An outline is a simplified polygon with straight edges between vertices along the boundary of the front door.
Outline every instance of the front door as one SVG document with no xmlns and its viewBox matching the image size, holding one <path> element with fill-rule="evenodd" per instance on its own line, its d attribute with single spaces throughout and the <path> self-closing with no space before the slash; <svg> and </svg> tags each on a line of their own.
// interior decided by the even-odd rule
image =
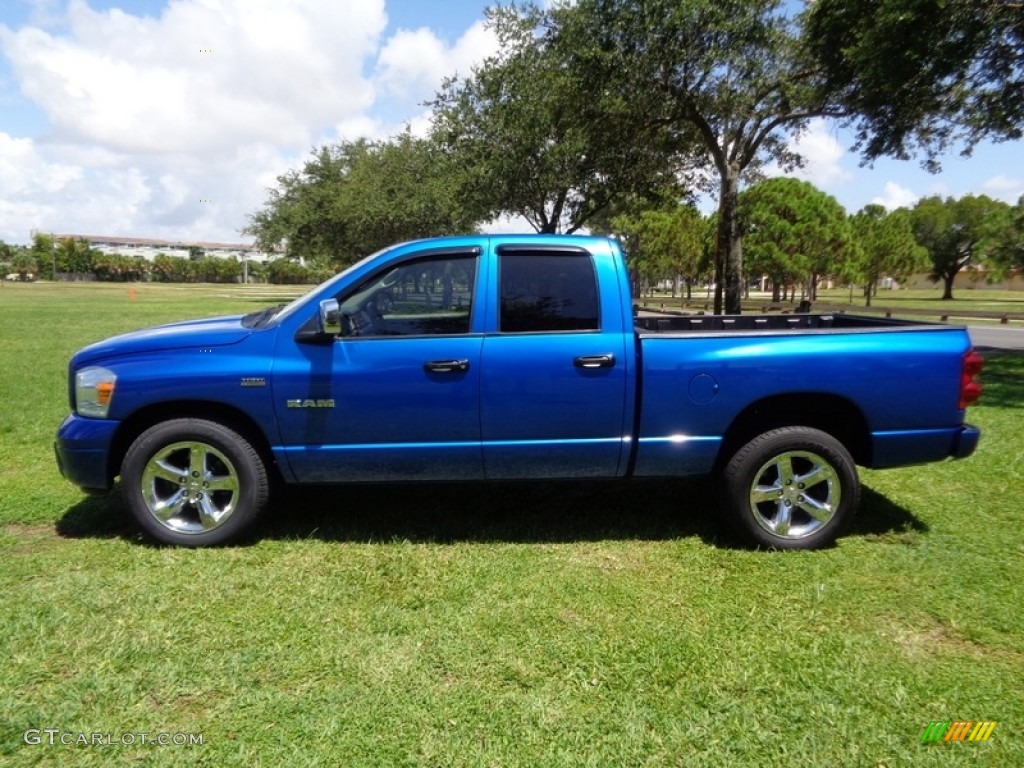
<svg viewBox="0 0 1024 768">
<path fill-rule="evenodd" d="M 301 358 L 279 357 L 288 360 L 274 372 L 274 390 L 285 453 L 298 482 L 478 479 L 483 478 L 478 400 L 483 336 L 472 333 L 479 256 L 473 252 L 436 254 L 411 258 L 390 266 L 338 297 L 344 329 L 333 344 L 297 344 Z"/>
</svg>

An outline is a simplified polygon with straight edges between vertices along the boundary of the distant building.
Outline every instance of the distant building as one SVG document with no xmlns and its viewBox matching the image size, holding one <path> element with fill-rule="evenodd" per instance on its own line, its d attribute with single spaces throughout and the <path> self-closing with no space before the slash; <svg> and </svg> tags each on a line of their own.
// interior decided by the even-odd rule
<svg viewBox="0 0 1024 768">
<path fill-rule="evenodd" d="M 159 254 L 189 258 L 191 248 L 200 248 L 205 255 L 226 258 L 234 257 L 240 261 L 250 261 L 265 263 L 283 254 L 279 253 L 268 253 L 258 250 L 255 245 L 239 243 L 225 243 L 198 241 L 174 241 L 165 239 L 143 238 L 73 234 L 55 234 L 51 236 L 57 241 L 68 239 L 84 240 L 88 242 L 90 247 L 104 253 L 132 256 L 140 256 L 151 262 Z"/>
</svg>

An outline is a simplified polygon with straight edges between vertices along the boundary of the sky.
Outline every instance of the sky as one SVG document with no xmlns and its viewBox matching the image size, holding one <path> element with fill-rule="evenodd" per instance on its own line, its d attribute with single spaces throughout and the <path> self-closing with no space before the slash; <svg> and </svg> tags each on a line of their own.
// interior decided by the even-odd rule
<svg viewBox="0 0 1024 768">
<path fill-rule="evenodd" d="M 482 20 L 486 0 L 15 0 L 0 0 L 0 240 L 13 244 L 29 242 L 32 231 L 233 243 L 250 241 L 239 232 L 261 207 L 279 175 L 301 166 L 313 148 L 342 139 L 387 138 L 410 126 L 416 133 L 425 130 L 429 111 L 423 104 L 435 94 L 446 75 L 467 74 L 497 46 Z M 825 122 L 815 122 L 797 146 L 809 163 L 798 175 L 834 196 L 851 214 L 871 202 L 898 208 L 927 195 L 987 194 L 1014 204 L 1024 192 L 1024 142 L 980 145 L 969 159 L 947 155 L 940 175 L 927 174 L 916 161 L 881 160 L 868 169 L 850 149 L 850 135 Z M 526 223 L 504 221 L 490 228 L 528 230 Z"/>
</svg>

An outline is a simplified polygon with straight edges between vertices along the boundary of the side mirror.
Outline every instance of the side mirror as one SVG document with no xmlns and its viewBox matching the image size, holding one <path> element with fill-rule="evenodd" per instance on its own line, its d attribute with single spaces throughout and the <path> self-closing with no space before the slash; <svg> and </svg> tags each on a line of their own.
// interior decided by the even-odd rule
<svg viewBox="0 0 1024 768">
<path fill-rule="evenodd" d="M 319 305 L 319 315 L 318 322 L 320 333 L 336 336 L 342 332 L 341 314 L 339 305 L 337 299 L 327 299 L 321 301 Z"/>
</svg>

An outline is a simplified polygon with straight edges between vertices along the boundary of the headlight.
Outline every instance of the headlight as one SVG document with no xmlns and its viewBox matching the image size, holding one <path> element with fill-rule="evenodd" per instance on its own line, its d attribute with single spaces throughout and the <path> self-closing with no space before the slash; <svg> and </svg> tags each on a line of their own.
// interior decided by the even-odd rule
<svg viewBox="0 0 1024 768">
<path fill-rule="evenodd" d="M 76 410 L 79 415 L 98 418 L 106 418 L 115 388 L 116 376 L 112 371 L 101 367 L 89 367 L 78 371 L 75 376 L 75 394 Z"/>
</svg>

